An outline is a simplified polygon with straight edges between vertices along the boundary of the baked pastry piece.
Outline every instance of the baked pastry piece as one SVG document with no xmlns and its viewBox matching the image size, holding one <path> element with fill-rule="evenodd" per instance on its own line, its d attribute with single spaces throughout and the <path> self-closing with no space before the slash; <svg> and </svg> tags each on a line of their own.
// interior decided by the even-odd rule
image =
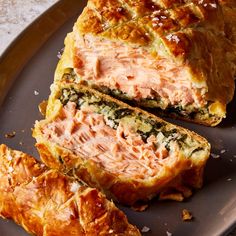
<svg viewBox="0 0 236 236">
<path fill-rule="evenodd" d="M 41 236 L 53 236 L 57 235 L 76 236 L 115 235 L 131 235 L 136 236 L 141 235 L 136 227 L 128 223 L 127 219 L 123 212 L 116 208 L 114 204 L 106 199 L 103 195 L 96 190 L 82 185 L 71 178 L 62 174 L 55 170 L 50 170 L 32 157 L 19 151 L 13 151 L 4 145 L 0 145 L 0 215 L 4 218 L 12 219 L 18 224 L 31 234 Z"/>
<path fill-rule="evenodd" d="M 91 186 L 99 188 L 110 197 L 124 204 L 131 205 L 139 200 L 147 200 L 158 194 L 163 198 L 173 198 L 180 201 L 192 194 L 189 188 L 199 188 L 202 184 L 203 170 L 209 155 L 210 144 L 203 138 L 192 132 L 168 123 L 161 119 L 138 108 L 134 108 L 115 99 L 85 86 L 72 83 L 63 82 L 53 85 L 47 109 L 47 119 L 36 123 L 33 135 L 37 141 L 36 145 L 44 163 L 50 167 L 58 169 L 84 181 Z"/>
<path fill-rule="evenodd" d="M 226 106 L 232 99 L 235 87 L 234 80 L 236 68 L 236 4 L 234 0 L 162 0 L 158 1 L 144 0 L 89 0 L 87 5 L 74 27 L 73 33 L 69 34 L 65 42 L 66 50 L 56 74 L 56 80 L 60 80 L 65 73 L 68 78 L 78 82 L 85 81 L 90 85 L 108 94 L 124 100 L 130 100 L 141 106 L 154 108 L 163 110 L 167 114 L 207 125 L 217 125 L 226 115 Z"/>
</svg>

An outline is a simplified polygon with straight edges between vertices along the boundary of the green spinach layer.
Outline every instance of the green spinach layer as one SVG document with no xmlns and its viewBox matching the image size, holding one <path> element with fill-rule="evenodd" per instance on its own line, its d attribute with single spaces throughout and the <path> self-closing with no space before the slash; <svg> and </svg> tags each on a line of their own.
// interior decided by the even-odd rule
<svg viewBox="0 0 236 236">
<path fill-rule="evenodd" d="M 158 121 L 152 117 L 142 113 L 143 112 L 138 112 L 128 107 L 119 104 L 113 101 L 106 100 L 103 97 L 86 90 L 86 91 L 79 90 L 79 91 L 72 87 L 62 89 L 61 94 L 59 99 L 64 106 L 69 102 L 75 102 L 78 109 L 89 106 L 95 113 L 102 114 L 104 117 L 107 125 L 116 130 L 120 123 L 120 122 L 133 128 L 134 132 L 138 133 L 146 144 L 148 138 L 153 135 L 164 142 L 166 148 L 169 152 L 171 148 L 171 143 L 176 142 L 181 149 L 191 149 L 190 156 L 195 152 L 200 151 L 204 148 L 199 147 L 199 143 L 191 138 L 188 134 L 180 130 L 174 126 L 169 124 L 164 121 Z"/>
</svg>

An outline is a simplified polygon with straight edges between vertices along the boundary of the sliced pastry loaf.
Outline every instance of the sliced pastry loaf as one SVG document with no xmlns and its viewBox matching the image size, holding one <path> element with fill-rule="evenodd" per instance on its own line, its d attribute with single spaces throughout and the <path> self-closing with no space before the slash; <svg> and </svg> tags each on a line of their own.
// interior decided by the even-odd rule
<svg viewBox="0 0 236 236">
<path fill-rule="evenodd" d="M 190 1 L 168 0 L 153 1 L 149 0 L 89 0 L 88 4 L 74 26 L 73 32 L 69 34 L 65 42 L 65 53 L 58 67 L 55 79 L 59 80 L 69 72 L 68 79 L 78 82 L 83 82 L 117 98 L 134 102 L 138 105 L 163 110 L 167 114 L 207 125 L 217 125 L 226 115 L 226 105 L 232 100 L 235 88 L 234 79 L 236 71 L 236 5 L 234 0 L 197 0 Z"/>
<path fill-rule="evenodd" d="M 64 82 L 53 85 L 47 110 L 47 118 L 35 124 L 33 135 L 36 139 L 39 152 L 44 163 L 50 167 L 58 169 L 82 180 L 91 186 L 97 187 L 110 197 L 124 204 L 130 205 L 139 200 L 147 200 L 158 194 L 163 198 L 167 198 L 166 193 L 179 192 L 175 195 L 169 195 L 179 200 L 192 194 L 190 188 L 201 188 L 204 167 L 209 156 L 210 146 L 206 140 L 195 133 L 168 123 L 161 119 L 140 109 L 132 107 L 109 96 L 82 85 Z"/>
<path fill-rule="evenodd" d="M 139 230 L 134 226 L 128 223 L 126 216 L 111 202 L 106 199 L 105 196 L 96 190 L 80 184 L 70 177 L 64 175 L 55 170 L 50 170 L 45 166 L 30 156 L 21 152 L 12 150 L 4 145 L 0 145 L 0 216 L 8 219 L 12 219 L 32 235 L 43 236 L 57 236 L 61 235 L 70 236 L 93 236 L 97 235 L 102 236 L 110 235 L 131 236 L 141 236 Z"/>
</svg>

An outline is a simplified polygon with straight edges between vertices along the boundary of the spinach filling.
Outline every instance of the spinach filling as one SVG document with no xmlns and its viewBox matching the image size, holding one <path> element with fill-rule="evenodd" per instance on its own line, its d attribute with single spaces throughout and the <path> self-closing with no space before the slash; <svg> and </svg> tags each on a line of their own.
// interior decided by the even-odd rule
<svg viewBox="0 0 236 236">
<path fill-rule="evenodd" d="M 148 108 L 158 110 L 162 115 L 171 114 L 172 114 L 179 117 L 187 118 L 192 120 L 196 118 L 200 115 L 201 117 L 205 117 L 205 119 L 214 118 L 212 117 L 216 118 L 215 115 L 210 114 L 208 107 L 210 106 L 212 102 L 208 102 L 208 103 L 205 107 L 201 108 L 193 108 L 191 105 L 184 107 L 180 105 L 173 105 L 169 104 L 166 108 L 162 109 L 163 105 L 163 102 L 161 98 L 156 93 L 154 97 L 155 98 L 147 98 L 139 100 L 134 100 L 125 93 L 119 90 L 115 89 L 111 89 L 107 87 L 103 86 L 97 86 L 93 85 L 92 87 L 98 90 L 103 93 L 107 94 L 116 98 L 124 100 L 130 104 Z M 188 108 L 191 106 L 191 109 Z"/>
<path fill-rule="evenodd" d="M 188 141 L 193 142 L 196 147 L 192 153 L 195 152 L 200 151 L 199 147 L 199 143 L 195 142 L 185 133 L 176 129 L 175 127 L 169 126 L 163 121 L 157 121 L 150 117 L 140 112 L 138 113 L 131 109 L 127 107 L 122 107 L 118 104 L 112 101 L 108 101 L 88 91 L 78 91 L 73 88 L 64 88 L 61 92 L 60 98 L 59 98 L 62 104 L 65 105 L 69 102 L 75 102 L 77 106 L 77 109 L 79 109 L 83 106 L 87 106 L 92 107 L 93 111 L 96 113 L 104 115 L 107 126 L 108 124 L 111 128 L 115 129 L 119 126 L 120 122 L 124 122 L 128 125 L 134 127 L 136 132 L 141 136 L 142 140 L 146 143 L 148 138 L 153 135 L 156 137 L 161 136 L 167 150 L 170 151 L 171 142 L 177 142 L 180 148 L 184 149 L 188 147 L 192 148 Z"/>
<path fill-rule="evenodd" d="M 151 134 L 156 134 L 162 129 L 166 126 L 165 122 L 158 122 L 152 119 L 144 117 L 144 115 L 140 113 L 136 114 L 133 110 L 119 106 L 117 103 L 105 100 L 104 99 L 86 91 L 86 92 L 77 91 L 73 88 L 68 89 L 64 88 L 61 93 L 60 100 L 63 105 L 65 105 L 69 102 L 75 102 L 79 110 L 81 106 L 85 105 L 89 106 L 93 106 L 95 112 L 104 115 L 109 121 L 109 127 L 113 122 L 112 128 L 117 129 L 118 126 L 121 120 L 128 117 L 135 119 L 135 122 L 140 123 L 140 122 L 145 126 L 149 126 L 148 131 L 144 132 L 144 130 L 140 126 L 136 132 L 139 132 L 145 141 Z"/>
</svg>

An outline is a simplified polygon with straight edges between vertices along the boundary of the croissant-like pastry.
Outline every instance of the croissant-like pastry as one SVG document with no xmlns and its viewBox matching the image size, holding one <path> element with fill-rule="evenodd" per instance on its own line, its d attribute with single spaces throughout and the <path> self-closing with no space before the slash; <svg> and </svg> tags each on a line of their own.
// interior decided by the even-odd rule
<svg viewBox="0 0 236 236">
<path fill-rule="evenodd" d="M 4 145 L 0 145 L 0 215 L 4 218 L 12 219 L 18 224 L 31 234 L 39 236 L 61 236 L 59 235 L 72 236 L 119 235 L 136 236 L 141 235 L 136 227 L 128 223 L 127 219 L 123 212 L 116 208 L 114 204 L 106 199 L 103 194 L 94 189 L 84 186 L 55 170 L 50 170 L 45 166 L 30 156 L 21 152 L 12 150 Z"/>
<path fill-rule="evenodd" d="M 169 197 L 180 201 L 192 194 L 189 188 L 198 188 L 202 186 L 203 171 L 210 152 L 210 145 L 205 139 L 195 133 L 167 122 L 155 116 L 140 109 L 132 107 L 109 96 L 94 90 L 89 87 L 66 82 L 53 85 L 47 109 L 48 118 L 36 123 L 33 135 L 37 141 L 36 146 L 40 153 L 42 161 L 51 168 L 56 168 L 84 181 L 91 186 L 99 188 L 108 196 L 124 204 L 131 205 L 140 200 L 148 200 L 158 194 L 163 198 Z"/>
<path fill-rule="evenodd" d="M 158 1 L 144 0 L 89 0 L 87 6 L 77 21 L 72 32 L 65 41 L 65 51 L 57 70 L 55 80 L 60 80 L 66 74 L 67 79 L 77 82 L 84 82 L 103 92 L 127 101 L 131 101 L 140 106 L 153 108 L 158 111 L 163 111 L 167 114 L 207 125 L 217 125 L 226 115 L 226 105 L 232 100 L 235 88 L 234 79 L 236 72 L 236 5 L 235 0 L 162 0 Z"/>
</svg>

